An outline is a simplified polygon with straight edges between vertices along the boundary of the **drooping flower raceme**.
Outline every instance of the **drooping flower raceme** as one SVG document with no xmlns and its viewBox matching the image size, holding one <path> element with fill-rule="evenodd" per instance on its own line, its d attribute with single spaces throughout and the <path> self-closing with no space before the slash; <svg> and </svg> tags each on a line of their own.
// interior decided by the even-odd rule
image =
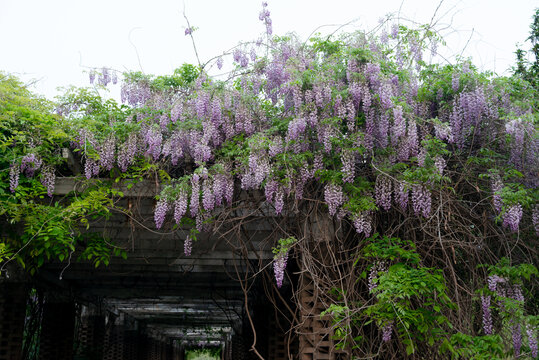
<svg viewBox="0 0 539 360">
<path fill-rule="evenodd" d="M 334 216 L 336 214 L 337 210 L 344 202 L 344 196 L 341 187 L 335 184 L 331 183 L 325 186 L 324 195 L 325 200 L 328 206 L 330 216 Z"/>
<path fill-rule="evenodd" d="M 89 179 L 93 176 L 98 175 L 100 169 L 98 164 L 95 160 L 91 158 L 87 158 L 85 162 L 84 172 L 87 179 Z"/>
<path fill-rule="evenodd" d="M 212 211 L 215 205 L 215 199 L 213 191 L 213 185 L 211 180 L 207 179 L 203 181 L 202 190 L 202 200 L 203 208 L 207 211 Z"/>
<path fill-rule="evenodd" d="M 526 331 L 528 339 L 528 344 L 531 351 L 532 358 L 537 358 L 538 356 L 538 340 L 537 336 L 536 329 L 529 324 L 527 324 L 526 329 Z"/>
<path fill-rule="evenodd" d="M 429 217 L 431 210 L 431 193 L 426 186 L 422 185 L 414 185 L 412 188 L 412 203 L 415 214 L 421 214 L 425 217 Z"/>
<path fill-rule="evenodd" d="M 116 139 L 114 135 L 109 135 L 106 139 L 100 149 L 99 154 L 99 165 L 106 170 L 109 171 L 113 168 L 115 161 L 115 149 Z"/>
<path fill-rule="evenodd" d="M 352 220 L 354 227 L 355 228 L 357 233 L 359 234 L 363 233 L 365 237 L 369 237 L 371 233 L 372 229 L 372 215 L 368 212 L 363 212 L 359 215 L 356 215 Z"/>
<path fill-rule="evenodd" d="M 184 242 L 184 252 L 185 256 L 191 256 L 192 248 L 192 239 L 190 235 L 187 235 L 187 236 Z"/>
<path fill-rule="evenodd" d="M 379 274 L 379 273 L 383 273 L 387 271 L 387 265 L 385 261 L 375 261 L 372 265 L 369 272 L 368 283 L 369 292 L 373 292 L 378 286 L 376 280 Z M 392 334 L 393 322 L 389 320 L 389 322 L 382 326 L 382 341 L 387 342 L 391 340 Z"/>
<path fill-rule="evenodd" d="M 195 216 L 198 212 L 199 208 L 200 190 L 200 186 L 199 177 L 196 173 L 192 176 L 191 183 L 191 191 L 190 210 L 191 216 Z"/>
<path fill-rule="evenodd" d="M 435 167 L 437 170 L 440 176 L 442 176 L 445 168 L 446 166 L 446 162 L 444 158 L 440 156 L 436 156 L 435 159 Z"/>
<path fill-rule="evenodd" d="M 275 198 L 274 204 L 275 208 L 275 211 L 277 215 L 281 214 L 283 210 L 284 206 L 284 194 L 283 190 L 279 188 L 276 193 Z"/>
<path fill-rule="evenodd" d="M 536 205 L 533 210 L 532 213 L 532 220 L 535 230 L 536 235 L 539 236 L 539 205 Z"/>
<path fill-rule="evenodd" d="M 44 167 L 41 173 L 41 181 L 42 185 L 46 188 L 48 197 L 52 197 L 54 191 L 55 183 L 55 172 L 53 167 L 49 166 L 45 167 Z"/>
<path fill-rule="evenodd" d="M 288 255 L 288 251 L 287 251 L 283 253 L 280 253 L 275 257 L 274 262 L 274 273 L 277 285 L 279 289 L 282 285 L 284 277 L 284 271 L 286 267 L 287 263 Z"/>
<path fill-rule="evenodd" d="M 137 153 L 137 137 L 136 133 L 130 133 L 126 142 L 119 146 L 117 157 L 117 162 L 119 167 L 122 172 L 126 172 L 129 166 L 133 164 L 135 160 L 135 157 Z"/>
<path fill-rule="evenodd" d="M 15 189 L 18 187 L 20 174 L 20 166 L 16 165 L 17 164 L 12 164 L 10 168 L 10 191 L 15 193 Z"/>
<path fill-rule="evenodd" d="M 161 228 L 164 222 L 166 215 L 168 211 L 169 207 L 168 200 L 167 202 L 166 198 L 162 197 L 157 203 L 155 209 L 154 215 L 154 219 L 156 226 L 157 230 Z"/>
<path fill-rule="evenodd" d="M 381 207 L 386 211 L 390 209 L 391 207 L 392 181 L 386 176 L 382 175 L 378 175 L 375 184 L 375 190 L 376 204 Z"/>
<path fill-rule="evenodd" d="M 519 203 L 508 207 L 502 215 L 503 219 L 503 226 L 509 228 L 513 232 L 518 231 L 519 225 L 521 219 L 523 214 L 522 207 Z"/>
<path fill-rule="evenodd" d="M 387 264 L 383 261 L 375 261 L 372 265 L 369 272 L 368 283 L 368 287 L 370 292 L 373 292 L 375 288 L 376 289 L 378 285 L 376 281 L 377 277 L 378 277 L 378 273 L 387 271 Z"/>
<path fill-rule="evenodd" d="M 491 182 L 491 188 L 493 195 L 493 202 L 495 210 L 499 213 L 502 211 L 503 203 L 500 193 L 503 188 L 503 184 L 500 175 L 496 175 L 492 177 Z"/>
<path fill-rule="evenodd" d="M 493 331 L 492 316 L 490 306 L 491 300 L 491 296 L 487 295 L 481 295 L 482 314 L 483 330 L 486 335 L 491 335 Z"/>
<path fill-rule="evenodd" d="M 22 158 L 21 165 L 21 172 L 22 172 L 28 177 L 33 177 L 35 172 L 35 171 L 39 170 L 42 164 L 42 160 L 35 154 L 31 153 L 26 155 Z"/>
<path fill-rule="evenodd" d="M 93 84 L 94 83 L 96 74 L 94 70 L 91 70 L 89 73 L 89 80 L 90 84 Z"/>
<path fill-rule="evenodd" d="M 383 342 L 388 342 L 390 341 L 392 337 L 392 333 L 393 323 L 391 322 L 383 326 L 382 331 L 382 338 Z"/>
<path fill-rule="evenodd" d="M 454 72 L 452 75 L 452 88 L 453 92 L 457 92 L 459 90 L 460 84 L 460 77 L 458 73 Z"/>
<path fill-rule="evenodd" d="M 156 162 L 161 154 L 162 137 L 162 133 L 160 130 L 151 128 L 147 130 L 145 134 L 144 139 L 148 147 L 147 150 L 147 154 L 151 155 Z"/>
<path fill-rule="evenodd" d="M 408 202 L 409 194 L 409 189 L 407 183 L 403 181 L 395 181 L 394 187 L 395 189 L 395 201 L 399 206 L 402 210 L 406 210 Z"/>
<path fill-rule="evenodd" d="M 264 23 L 266 27 L 266 31 L 267 35 L 271 35 L 272 33 L 272 21 L 270 17 L 270 13 L 268 9 L 267 8 L 267 2 L 263 2 L 262 5 L 263 7 L 259 15 L 259 20 L 263 22 Z"/>
<path fill-rule="evenodd" d="M 517 358 L 520 356 L 520 352 L 522 344 L 522 340 L 521 325 L 517 320 L 511 320 L 514 322 L 512 328 L 512 336 L 513 346 L 515 358 Z"/>
<path fill-rule="evenodd" d="M 178 224 L 180 223 L 181 219 L 185 214 L 187 210 L 188 204 L 188 192 L 182 189 L 179 194 L 178 198 L 174 201 L 174 219 L 177 225 Z"/>
<path fill-rule="evenodd" d="M 355 154 L 351 151 L 343 151 L 341 155 L 342 168 L 343 178 L 343 182 L 352 183 L 354 182 L 355 174 Z"/>
</svg>

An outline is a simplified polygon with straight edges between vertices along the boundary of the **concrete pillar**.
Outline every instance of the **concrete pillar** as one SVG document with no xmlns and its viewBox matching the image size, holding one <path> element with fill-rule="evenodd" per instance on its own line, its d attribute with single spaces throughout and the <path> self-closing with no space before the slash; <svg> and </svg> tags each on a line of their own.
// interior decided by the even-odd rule
<svg viewBox="0 0 539 360">
<path fill-rule="evenodd" d="M 52 359 L 59 360 L 73 360 L 73 346 L 75 318 L 75 306 L 74 302 L 66 297 L 59 297 L 52 293 L 46 295 L 43 307 L 40 341 L 39 356 L 39 360 L 48 360 Z"/>
<path fill-rule="evenodd" d="M 23 335 L 26 309 L 27 295 L 27 288 L 24 283 L 8 283 L 0 282 L 0 360 L 20 359 L 22 354 Z"/>
<path fill-rule="evenodd" d="M 103 346 L 105 334 L 105 318 L 104 314 L 101 314 L 96 307 L 90 305 L 82 307 L 79 331 L 78 332 L 78 339 L 77 356 L 81 357 L 88 360 L 101 360 L 103 357 Z"/>
</svg>

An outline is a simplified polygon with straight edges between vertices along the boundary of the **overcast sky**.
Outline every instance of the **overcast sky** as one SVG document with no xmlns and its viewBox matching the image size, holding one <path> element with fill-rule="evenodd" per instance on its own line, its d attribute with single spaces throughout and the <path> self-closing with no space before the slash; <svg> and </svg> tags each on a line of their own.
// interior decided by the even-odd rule
<svg viewBox="0 0 539 360">
<path fill-rule="evenodd" d="M 199 28 L 194 33 L 201 62 L 222 53 L 242 41 L 256 40 L 265 29 L 258 19 L 262 1 L 250 0 L 92 0 L 0 0 L 0 70 L 15 74 L 27 82 L 38 79 L 32 90 L 52 98 L 56 93 L 56 87 L 69 85 L 88 86 L 87 68 L 107 66 L 119 70 L 139 70 L 154 74 L 167 74 L 183 63 L 196 63 L 190 38 L 183 35 L 187 24 L 183 16 L 184 8 L 191 25 Z M 441 50 L 450 62 L 457 55 L 471 56 L 478 68 L 504 74 L 514 61 L 514 53 L 517 43 L 523 43 L 529 35 L 529 27 L 534 10 L 539 4 L 536 0 L 444 0 L 437 12 L 438 26 L 448 45 L 447 49 Z M 321 25 L 341 25 L 354 21 L 344 30 L 372 29 L 378 24 L 378 20 L 388 14 L 394 14 L 418 23 L 430 23 L 439 2 L 435 0 L 313 0 L 307 1 L 285 0 L 268 0 L 275 35 L 294 32 L 304 39 Z M 324 33 L 335 30 L 336 26 L 327 26 L 319 30 Z"/>
</svg>

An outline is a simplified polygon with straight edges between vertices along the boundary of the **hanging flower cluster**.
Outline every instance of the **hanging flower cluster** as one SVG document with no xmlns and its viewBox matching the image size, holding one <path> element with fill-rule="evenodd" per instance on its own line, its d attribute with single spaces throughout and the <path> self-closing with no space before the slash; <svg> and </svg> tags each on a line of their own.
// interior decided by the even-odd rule
<svg viewBox="0 0 539 360">
<path fill-rule="evenodd" d="M 454 160 L 460 154 L 479 155 L 478 150 L 501 139 L 500 148 L 511 149 L 506 160 L 526 176 L 521 182 L 526 185 L 536 183 L 539 154 L 535 128 L 524 110 L 504 98 L 495 85 L 483 80 L 473 80 L 470 64 L 452 68 L 447 86 L 435 85 L 428 87 L 422 73 L 424 45 L 417 37 L 402 37 L 397 24 L 385 30 L 381 37 L 357 33 L 332 44 L 341 51 L 335 51 L 323 44 L 307 45 L 293 37 L 281 39 L 271 37 L 272 25 L 268 5 L 263 3 L 259 18 L 266 28 L 267 57 L 256 55 L 262 39 L 252 46 L 243 44 L 214 60 L 219 69 L 228 57 L 235 66 L 230 83 L 214 81 L 204 70 L 196 69 L 179 84 L 164 87 L 150 77 L 136 73 L 126 74 L 121 84 L 121 100 L 131 108 L 125 122 L 128 132 L 114 130 L 104 134 L 82 128 L 72 144 L 84 160 L 84 175 L 89 179 L 116 168 L 127 173 L 140 158 L 166 168 L 193 169 L 180 172 L 182 179 L 172 179 L 174 191 L 161 194 L 160 199 L 167 199 L 156 207 L 155 222 L 161 228 L 168 212 L 173 212 L 174 221 L 179 224 L 183 217 L 191 217 L 201 228 L 210 221 L 212 212 L 232 203 L 237 191 L 263 190 L 276 215 L 287 214 L 287 209 L 295 200 L 316 199 L 325 203 L 329 216 L 350 223 L 362 237 L 375 232 L 373 221 L 379 211 L 388 212 L 397 207 L 401 212 L 420 216 L 420 221 L 431 217 L 433 205 L 438 204 L 439 190 L 457 174 L 462 162 Z M 527 203 L 513 202 L 505 206 L 501 198 L 502 178 L 491 177 L 494 208 L 510 231 L 517 232 L 528 219 L 527 211 L 534 207 Z M 105 86 L 116 81 L 117 72 L 108 68 L 90 71 L 90 79 Z M 19 171 L 30 177 L 41 167 L 41 161 L 36 154 L 28 154 L 22 160 Z M 18 182 L 18 168 L 14 165 L 10 170 L 10 188 L 13 192 Z M 51 174 L 42 177 L 49 189 Z M 537 220 L 534 211 L 532 218 L 535 229 Z"/>
<path fill-rule="evenodd" d="M 369 292 L 373 292 L 378 286 L 377 279 L 379 273 L 383 273 L 387 271 L 387 263 L 384 261 L 375 261 L 371 266 L 369 272 L 368 280 L 368 284 Z M 382 342 L 388 342 L 392 339 L 393 322 L 389 321 L 384 325 L 382 327 Z"/>
<path fill-rule="evenodd" d="M 293 237 L 289 237 L 287 238 L 283 238 L 278 241 L 278 246 L 272 249 L 274 254 L 274 258 L 273 265 L 275 278 L 277 287 L 281 289 L 283 282 L 284 278 L 285 270 L 287 264 L 289 253 L 291 248 L 297 240 Z"/>
<path fill-rule="evenodd" d="M 274 262 L 274 271 L 276 282 L 278 288 L 281 288 L 283 282 L 284 276 L 284 271 L 286 267 L 288 256 L 288 252 L 281 254 L 277 256 Z"/>
<path fill-rule="evenodd" d="M 514 353 L 517 358 L 520 354 L 523 339 L 522 332 L 523 327 L 522 320 L 516 314 L 517 312 L 515 306 L 506 307 L 505 301 L 509 299 L 516 304 L 518 308 L 523 308 L 525 299 L 523 293 L 521 285 L 517 284 L 512 284 L 507 278 L 496 275 L 490 275 L 487 280 L 488 289 L 490 293 L 493 293 L 498 300 L 498 308 L 499 312 L 505 311 L 509 311 L 509 323 L 511 330 L 511 337 L 513 344 Z M 483 294 L 481 298 L 483 331 L 487 335 L 492 335 L 494 331 L 492 315 L 492 307 L 491 300 L 492 296 L 488 294 Z M 537 335 L 530 324 L 525 324 L 526 333 L 528 338 L 528 344 L 535 358 L 537 355 Z"/>
</svg>

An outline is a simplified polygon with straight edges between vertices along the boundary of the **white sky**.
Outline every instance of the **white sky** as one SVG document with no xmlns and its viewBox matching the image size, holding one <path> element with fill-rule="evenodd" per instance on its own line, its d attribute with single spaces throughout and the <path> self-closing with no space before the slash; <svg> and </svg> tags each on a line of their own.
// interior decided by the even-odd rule
<svg viewBox="0 0 539 360">
<path fill-rule="evenodd" d="M 106 66 L 120 70 L 141 70 L 146 73 L 167 74 L 184 62 L 196 63 L 190 38 L 183 35 L 187 25 L 183 16 L 184 0 L 0 0 L 0 70 L 15 74 L 27 82 L 38 79 L 32 90 L 52 98 L 56 93 L 56 87 L 69 85 L 88 86 L 88 76 L 84 71 L 91 67 Z M 514 62 L 514 53 L 517 43 L 523 43 L 529 34 L 529 27 L 534 10 L 539 4 L 538 0 L 445 0 L 438 12 L 440 28 L 451 25 L 441 33 L 449 46 L 444 52 L 451 61 L 462 52 L 464 56 L 471 56 L 475 64 L 484 70 L 493 70 L 502 75 Z M 439 2 L 434 0 L 268 0 L 275 35 L 281 35 L 287 32 L 295 32 L 304 40 L 317 26 L 328 24 L 344 24 L 356 19 L 346 30 L 372 29 L 385 14 L 401 12 L 401 16 L 419 23 L 429 23 Z M 229 49 L 241 41 L 256 40 L 265 28 L 258 18 L 261 0 L 185 0 L 185 9 L 191 25 L 199 28 L 194 34 L 202 62 Z M 321 32 L 331 32 L 336 27 L 324 27 Z M 531 48 L 527 42 L 523 48 Z"/>
</svg>

